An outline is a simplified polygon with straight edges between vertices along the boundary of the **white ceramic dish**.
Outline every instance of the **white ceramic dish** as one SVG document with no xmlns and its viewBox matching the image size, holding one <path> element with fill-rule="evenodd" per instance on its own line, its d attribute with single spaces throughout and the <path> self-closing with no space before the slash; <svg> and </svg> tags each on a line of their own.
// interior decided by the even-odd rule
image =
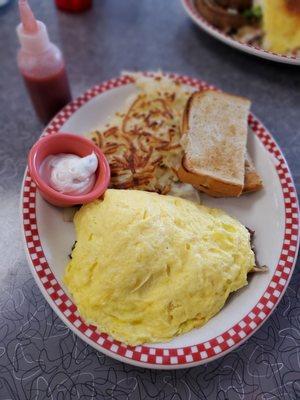
<svg viewBox="0 0 300 400">
<path fill-rule="evenodd" d="M 256 46 L 248 44 L 243 43 L 231 37 L 212 25 L 202 17 L 196 9 L 194 4 L 194 0 L 181 0 L 183 6 L 186 12 L 193 21 L 202 29 L 212 36 L 234 48 L 253 55 L 270 60 L 282 63 L 300 65 L 300 58 L 298 57 L 279 54 L 268 51 Z"/>
<path fill-rule="evenodd" d="M 251 275 L 248 286 L 234 294 L 220 312 L 203 327 L 182 335 L 167 343 L 130 347 L 116 341 L 107 335 L 96 331 L 95 327 L 86 324 L 80 317 L 62 282 L 62 277 L 75 236 L 73 224 L 63 221 L 61 210 L 46 203 L 37 192 L 35 185 L 26 171 L 22 191 L 22 217 L 24 232 L 24 242 L 30 268 L 37 283 L 50 305 L 61 319 L 83 340 L 98 350 L 114 358 L 131 364 L 152 368 L 181 368 L 193 366 L 208 362 L 221 356 L 237 347 L 259 328 L 274 309 L 286 289 L 292 273 L 297 255 L 299 226 L 297 195 L 287 164 L 280 150 L 272 137 L 253 115 L 249 116 L 249 151 L 263 179 L 265 187 L 261 192 L 236 199 L 213 199 L 203 195 L 203 202 L 208 205 L 221 207 L 236 217 L 247 226 L 256 231 L 256 245 L 259 261 L 269 266 L 269 273 Z M 107 116 L 118 110 L 128 95 L 137 90 L 128 77 L 121 77 L 104 83 L 91 89 L 60 112 L 45 130 L 43 134 L 52 134 L 58 131 L 72 132 L 81 135 L 94 129 L 106 120 Z M 200 89 L 208 86 L 203 82 L 183 76 L 171 75 L 184 84 L 192 85 Z"/>
</svg>

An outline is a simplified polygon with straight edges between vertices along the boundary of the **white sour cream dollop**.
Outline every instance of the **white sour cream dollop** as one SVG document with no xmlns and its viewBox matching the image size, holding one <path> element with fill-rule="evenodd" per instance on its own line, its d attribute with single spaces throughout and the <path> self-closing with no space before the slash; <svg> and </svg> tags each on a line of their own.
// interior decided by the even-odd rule
<svg viewBox="0 0 300 400">
<path fill-rule="evenodd" d="M 97 156 L 93 153 L 85 157 L 80 157 L 73 154 L 66 154 L 63 153 L 55 155 L 49 155 L 42 163 L 40 172 L 41 176 L 47 183 L 50 186 L 57 191 L 64 194 L 75 195 L 80 195 L 85 194 L 91 191 L 95 183 L 96 177 L 95 171 L 96 172 L 98 165 L 98 161 Z"/>
</svg>

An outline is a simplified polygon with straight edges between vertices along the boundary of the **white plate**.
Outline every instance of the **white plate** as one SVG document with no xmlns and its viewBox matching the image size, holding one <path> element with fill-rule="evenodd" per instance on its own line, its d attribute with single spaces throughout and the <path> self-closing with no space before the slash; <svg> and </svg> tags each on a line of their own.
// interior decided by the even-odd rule
<svg viewBox="0 0 300 400">
<path fill-rule="evenodd" d="M 265 188 L 260 192 L 235 199 L 213 199 L 203 195 L 203 202 L 208 205 L 221 207 L 236 217 L 247 226 L 256 231 L 256 245 L 259 261 L 269 266 L 269 273 L 253 274 L 249 280 L 249 285 L 232 296 L 223 309 L 204 326 L 176 338 L 170 342 L 147 346 L 130 347 L 116 341 L 107 335 L 96 331 L 95 327 L 85 324 L 79 315 L 62 282 L 62 277 L 75 236 L 73 224 L 63 221 L 61 210 L 46 203 L 37 192 L 35 185 L 26 171 L 23 184 L 22 197 L 22 215 L 24 231 L 24 241 L 30 268 L 37 283 L 50 305 L 61 319 L 83 340 L 105 354 L 131 364 L 152 368 L 180 368 L 198 365 L 212 360 L 225 354 L 246 340 L 266 319 L 274 309 L 285 290 L 291 277 L 297 255 L 299 224 L 296 191 L 286 162 L 280 150 L 272 137 L 252 114 L 249 119 L 249 151 L 263 179 Z M 129 94 L 133 93 L 137 90 L 128 77 L 121 77 L 104 83 L 91 89 L 60 112 L 45 130 L 44 134 L 52 134 L 58 131 L 72 132 L 81 135 L 96 128 L 106 120 L 107 116 L 118 110 Z M 203 82 L 183 76 L 171 75 L 184 84 L 192 85 L 200 89 L 208 86 Z"/>
<path fill-rule="evenodd" d="M 280 54 L 274 53 L 263 49 L 259 47 L 241 42 L 237 40 L 226 34 L 211 24 L 205 19 L 201 15 L 195 7 L 194 0 L 181 0 L 183 6 L 185 10 L 191 19 L 202 29 L 212 36 L 227 44 L 232 47 L 236 48 L 247 53 L 263 58 L 277 62 L 289 64 L 300 65 L 300 58 L 295 56 L 291 56 Z"/>
</svg>

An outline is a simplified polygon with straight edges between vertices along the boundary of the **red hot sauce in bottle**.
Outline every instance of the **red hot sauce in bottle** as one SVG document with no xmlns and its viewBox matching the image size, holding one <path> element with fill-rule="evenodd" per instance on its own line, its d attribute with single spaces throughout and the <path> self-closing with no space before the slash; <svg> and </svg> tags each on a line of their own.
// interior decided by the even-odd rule
<svg viewBox="0 0 300 400">
<path fill-rule="evenodd" d="M 18 55 L 18 65 L 37 115 L 43 124 L 47 124 L 54 115 L 71 100 L 71 94 L 62 53 L 57 46 L 50 42 L 46 27 L 42 22 L 36 20 L 26 0 L 19 0 L 19 6 L 22 23 L 16 28 L 21 45 Z"/>
</svg>

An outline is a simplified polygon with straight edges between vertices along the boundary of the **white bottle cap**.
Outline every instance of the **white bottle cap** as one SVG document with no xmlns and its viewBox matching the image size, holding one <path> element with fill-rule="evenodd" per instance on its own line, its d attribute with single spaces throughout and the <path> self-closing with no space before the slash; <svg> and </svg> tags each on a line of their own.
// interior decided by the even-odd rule
<svg viewBox="0 0 300 400">
<path fill-rule="evenodd" d="M 17 27 L 17 31 L 18 37 L 22 48 L 25 52 L 32 53 L 36 53 L 34 54 L 41 53 L 47 51 L 51 44 L 48 35 L 47 29 L 44 23 L 40 21 L 37 21 L 38 27 L 38 31 L 34 33 L 29 33 L 24 31 L 23 25 L 21 22 Z"/>
</svg>

